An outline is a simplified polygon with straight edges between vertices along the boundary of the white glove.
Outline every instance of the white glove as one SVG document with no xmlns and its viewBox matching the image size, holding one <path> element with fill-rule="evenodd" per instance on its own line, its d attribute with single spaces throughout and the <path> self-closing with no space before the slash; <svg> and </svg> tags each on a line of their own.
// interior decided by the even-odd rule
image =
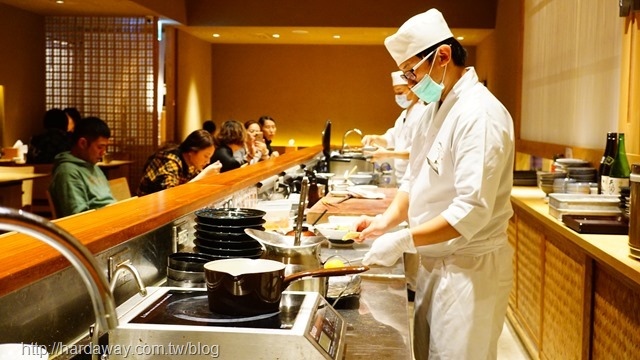
<svg viewBox="0 0 640 360">
<path fill-rule="evenodd" d="M 399 231 L 385 234 L 376 239 L 373 243 L 370 250 L 365 255 L 362 261 L 363 266 L 364 265 L 378 264 L 384 266 L 391 266 L 396 263 L 398 259 L 402 256 L 404 252 L 415 253 L 416 251 L 412 236 L 408 228 Z"/>
</svg>

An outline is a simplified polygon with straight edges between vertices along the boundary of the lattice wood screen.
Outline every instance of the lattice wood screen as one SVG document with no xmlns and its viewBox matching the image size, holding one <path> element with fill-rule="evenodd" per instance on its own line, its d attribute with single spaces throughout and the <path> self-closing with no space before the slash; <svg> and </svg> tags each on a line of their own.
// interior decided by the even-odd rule
<svg viewBox="0 0 640 360">
<path fill-rule="evenodd" d="M 108 123 L 112 135 L 108 152 L 114 153 L 115 157 L 133 160 L 129 173 L 128 183 L 134 192 L 137 187 L 145 160 L 158 146 L 158 119 L 156 82 L 158 65 L 158 43 L 156 39 L 156 22 L 143 17 L 126 18 L 118 17 L 47 17 L 46 22 L 46 108 L 77 107 L 83 116 L 97 116 Z"/>
</svg>

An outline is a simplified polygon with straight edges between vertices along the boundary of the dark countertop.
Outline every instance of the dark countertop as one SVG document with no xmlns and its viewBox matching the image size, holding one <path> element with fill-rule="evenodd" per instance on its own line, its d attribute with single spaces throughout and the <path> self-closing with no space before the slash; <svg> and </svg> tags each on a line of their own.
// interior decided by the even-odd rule
<svg viewBox="0 0 640 360">
<path fill-rule="evenodd" d="M 386 267 L 372 266 L 370 271 L 358 275 L 362 278 L 360 299 L 341 301 L 335 306 L 339 313 L 343 316 L 347 323 L 345 359 L 412 359 L 412 350 L 406 282 L 404 276 L 403 263 L 401 259 L 393 267 Z M 342 256 L 348 260 L 362 258 L 369 247 L 368 243 L 363 244 L 355 244 L 353 248 L 322 248 L 321 255 L 323 260 L 334 254 Z"/>
</svg>

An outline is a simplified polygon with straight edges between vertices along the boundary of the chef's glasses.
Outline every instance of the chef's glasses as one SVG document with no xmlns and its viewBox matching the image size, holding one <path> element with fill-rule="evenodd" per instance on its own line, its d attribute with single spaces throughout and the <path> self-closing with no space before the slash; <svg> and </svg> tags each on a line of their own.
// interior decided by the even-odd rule
<svg viewBox="0 0 640 360">
<path fill-rule="evenodd" d="M 409 70 L 404 72 L 400 77 L 405 80 L 410 81 L 415 81 L 417 80 L 417 76 L 416 76 L 414 71 L 422 65 L 437 49 L 436 49 L 423 58 L 417 63 Z"/>
</svg>

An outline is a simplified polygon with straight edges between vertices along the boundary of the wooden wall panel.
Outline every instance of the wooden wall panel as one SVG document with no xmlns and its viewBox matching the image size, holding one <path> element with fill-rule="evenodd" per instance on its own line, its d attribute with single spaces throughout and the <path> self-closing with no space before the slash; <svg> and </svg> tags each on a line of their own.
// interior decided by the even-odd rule
<svg viewBox="0 0 640 360">
<path fill-rule="evenodd" d="M 633 290 L 620 280 L 600 268 L 596 268 L 592 344 L 592 359 L 640 359 L 640 300 L 637 290 Z"/>
<path fill-rule="evenodd" d="M 518 244 L 517 249 L 518 265 L 516 274 L 517 280 L 517 303 L 518 305 L 516 315 L 522 319 L 526 329 L 536 346 L 540 347 L 541 332 L 543 272 L 544 237 L 539 228 L 532 222 L 522 221 L 524 217 L 519 217 L 517 222 Z"/>
<path fill-rule="evenodd" d="M 560 238 L 549 237 L 545 249 L 542 338 L 542 345 L 541 352 L 545 358 L 554 359 L 580 359 L 582 352 L 583 293 L 584 273 L 584 256 L 574 248 L 565 245 Z"/>
</svg>

